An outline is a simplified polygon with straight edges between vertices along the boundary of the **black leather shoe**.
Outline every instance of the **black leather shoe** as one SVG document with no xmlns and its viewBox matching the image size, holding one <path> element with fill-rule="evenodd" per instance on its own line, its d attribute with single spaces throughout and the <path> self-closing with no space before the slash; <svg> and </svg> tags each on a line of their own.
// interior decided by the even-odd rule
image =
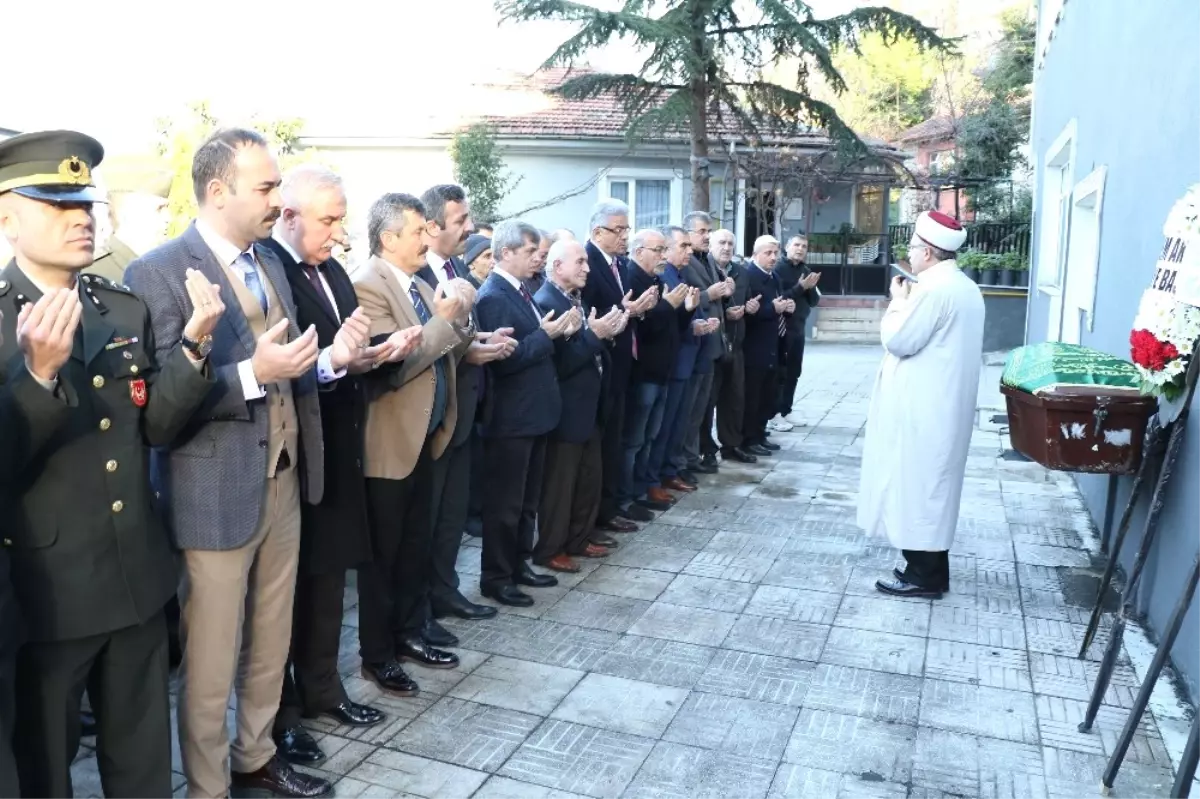
<svg viewBox="0 0 1200 799">
<path fill-rule="evenodd" d="M 231 796 L 236 797 L 260 795 L 265 792 L 268 796 L 308 798 L 332 796 L 333 792 L 332 784 L 322 778 L 295 770 L 278 753 L 265 766 L 252 773 L 231 772 Z"/>
<path fill-rule="evenodd" d="M 487 605 L 477 604 L 468 600 L 459 593 L 455 596 L 450 598 L 439 598 L 431 601 L 432 610 L 434 618 L 444 618 L 452 615 L 467 620 L 478 620 L 491 618 L 497 615 L 497 609 Z"/>
<path fill-rule="evenodd" d="M 765 441 L 759 446 L 761 446 L 771 452 L 776 452 L 782 449 L 781 445 L 776 444 L 769 441 Z"/>
<path fill-rule="evenodd" d="M 531 587 L 541 588 L 552 587 L 558 585 L 558 579 L 552 575 L 535 573 L 528 564 L 523 563 L 518 568 L 514 577 L 514 582 L 520 585 Z"/>
<path fill-rule="evenodd" d="M 458 655 L 429 646 L 421 637 L 413 636 L 405 638 L 397 644 L 397 656 L 399 660 L 413 662 L 428 668 L 441 669 L 447 669 L 456 668 L 459 664 Z"/>
<path fill-rule="evenodd" d="M 94 714 L 88 710 L 80 710 L 80 717 L 81 731 L 80 733 L 82 737 L 94 737 L 97 733 L 97 726 Z"/>
<path fill-rule="evenodd" d="M 482 595 L 502 604 L 515 607 L 531 607 L 534 603 L 533 598 L 519 590 L 516 586 L 507 585 L 499 588 L 493 587 L 481 587 Z"/>
<path fill-rule="evenodd" d="M 710 453 L 702 456 L 701 463 L 701 467 L 710 468 L 713 470 L 708 473 L 716 473 L 719 469 L 719 463 L 715 455 L 715 454 Z"/>
<path fill-rule="evenodd" d="M 929 589 L 909 583 L 902 579 L 895 580 L 882 580 L 876 581 L 875 586 L 878 591 L 889 595 L 905 597 L 915 597 L 937 599 L 943 598 L 943 591 Z"/>
<path fill-rule="evenodd" d="M 300 765 L 316 766 L 326 760 L 326 756 L 306 729 L 298 724 L 281 730 L 274 730 L 272 735 L 278 754 L 290 763 Z"/>
<path fill-rule="evenodd" d="M 893 567 L 892 572 L 896 579 L 902 581 L 906 582 L 903 569 Z M 943 585 L 941 590 L 945 593 L 949 592 L 949 583 Z"/>
<path fill-rule="evenodd" d="M 701 462 L 697 464 L 689 464 L 687 469 L 696 473 L 709 474 L 714 474 L 719 471 L 718 467 L 715 463 L 711 464 Z"/>
<path fill-rule="evenodd" d="M 614 537 L 594 532 L 590 539 L 593 544 L 611 549 L 615 549 L 619 547 L 619 543 Z"/>
<path fill-rule="evenodd" d="M 434 619 L 430 618 L 426 622 L 421 631 L 421 636 L 425 642 L 432 646 L 441 647 L 456 647 L 459 643 L 459 639 L 455 635 L 445 628 Z"/>
<path fill-rule="evenodd" d="M 393 659 L 382 663 L 368 664 L 364 662 L 361 669 L 362 677 L 376 684 L 383 692 L 398 696 L 414 696 L 420 691 L 416 682 L 404 672 L 403 668 L 397 660 Z"/>
<path fill-rule="evenodd" d="M 631 504 L 627 509 L 622 512 L 622 516 L 636 522 L 648 522 L 653 521 L 655 517 L 651 511 L 637 504 Z"/>
<path fill-rule="evenodd" d="M 722 458 L 727 461 L 733 461 L 748 464 L 757 463 L 757 457 L 740 447 L 722 449 Z"/>
<path fill-rule="evenodd" d="M 758 444 L 752 444 L 744 447 L 744 451 L 750 454 L 760 457 L 768 457 L 774 454 L 772 450 Z"/>
<path fill-rule="evenodd" d="M 694 472 L 688 469 L 684 469 L 679 472 L 677 478 L 693 487 L 697 487 L 700 484 Z"/>
<path fill-rule="evenodd" d="M 672 508 L 669 503 L 652 500 L 648 499 L 638 499 L 634 500 L 634 506 L 642 508 L 651 511 L 664 512 Z"/>
<path fill-rule="evenodd" d="M 316 712 L 303 714 L 305 718 L 315 718 L 324 717 L 334 721 L 341 725 L 353 727 L 370 727 L 380 723 L 386 719 L 386 715 L 381 711 L 373 707 L 352 702 L 348 700 L 327 709 Z"/>
<path fill-rule="evenodd" d="M 602 523 L 596 524 L 596 529 L 619 533 L 630 533 L 637 532 L 639 528 L 636 524 L 626 519 L 619 517 L 614 518 Z"/>
</svg>

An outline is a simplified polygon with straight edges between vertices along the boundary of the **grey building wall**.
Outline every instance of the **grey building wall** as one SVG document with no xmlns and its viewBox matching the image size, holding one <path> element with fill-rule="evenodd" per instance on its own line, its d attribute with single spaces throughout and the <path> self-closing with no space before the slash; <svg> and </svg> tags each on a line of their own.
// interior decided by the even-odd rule
<svg viewBox="0 0 1200 799">
<path fill-rule="evenodd" d="M 1076 126 L 1075 181 L 1104 164 L 1108 171 L 1104 190 L 1093 330 L 1082 329 L 1081 344 L 1129 358 L 1128 338 L 1142 290 L 1148 287 L 1163 240 L 1162 225 L 1171 206 L 1200 176 L 1200 59 L 1196 46 L 1196 31 L 1200 29 L 1200 4 L 1193 0 L 1110 0 L 1104 3 L 1066 3 L 1043 66 L 1035 75 L 1032 149 L 1036 162 L 1035 242 L 1040 241 L 1045 197 L 1043 162 L 1047 151 L 1073 119 Z M 1142 581 L 1141 605 L 1156 631 L 1164 628 L 1197 551 L 1200 528 L 1200 405 L 1197 401 L 1161 521 L 1157 540 Z M 1193 603 L 1172 655 L 1195 699 L 1200 675 L 1200 641 L 1197 602 Z M 1031 342 L 1058 337 L 1049 328 L 1054 295 L 1032 288 L 1026 334 Z M 1078 484 L 1097 524 L 1103 517 L 1107 477 L 1078 476 Z M 1136 514 L 1123 561 L 1127 569 L 1138 544 L 1145 506 Z M 1123 478 L 1117 513 L 1128 497 L 1131 481 Z M 1053 266 L 1037 262 L 1039 272 Z"/>
</svg>

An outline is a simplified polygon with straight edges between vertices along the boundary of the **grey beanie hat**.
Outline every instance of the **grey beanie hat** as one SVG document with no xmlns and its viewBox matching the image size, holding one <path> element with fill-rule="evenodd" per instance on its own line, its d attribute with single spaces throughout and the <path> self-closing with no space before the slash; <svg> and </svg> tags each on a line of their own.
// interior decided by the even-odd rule
<svg viewBox="0 0 1200 799">
<path fill-rule="evenodd" d="M 472 234 L 466 241 L 466 246 L 463 258 L 464 263 L 469 267 L 474 260 L 480 255 L 492 247 L 492 243 L 489 237 L 479 234 Z"/>
</svg>

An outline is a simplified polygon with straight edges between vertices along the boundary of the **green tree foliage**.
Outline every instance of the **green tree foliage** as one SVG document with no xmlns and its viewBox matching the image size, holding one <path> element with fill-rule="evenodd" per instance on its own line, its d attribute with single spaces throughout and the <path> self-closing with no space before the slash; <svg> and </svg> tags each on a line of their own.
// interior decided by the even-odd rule
<svg viewBox="0 0 1200 799">
<path fill-rule="evenodd" d="M 737 124 L 751 143 L 764 135 L 792 133 L 812 126 L 825 130 L 844 150 L 862 153 L 867 148 L 831 105 L 816 98 L 810 89 L 810 79 L 821 78 L 836 95 L 846 91 L 846 83 L 834 60 L 833 52 L 860 53 L 864 37 L 875 34 L 886 47 L 907 39 L 920 51 L 952 48 L 951 44 L 910 16 L 882 7 L 860 7 L 835 17 L 818 20 L 804 0 L 625 0 L 618 11 L 604 11 L 574 0 L 496 0 L 503 19 L 520 21 L 549 19 L 577 24 L 578 28 L 545 62 L 546 67 L 578 65 L 589 52 L 616 39 L 630 39 L 646 56 L 637 71 L 621 74 L 578 74 L 555 89 L 565 97 L 583 99 L 606 95 L 618 97 L 623 105 L 625 131 L 632 140 L 670 133 L 687 132 L 691 147 L 692 208 L 709 208 L 709 122 L 718 117 Z M 772 68 L 786 59 L 796 64 L 789 86 L 771 79 Z"/>
<path fill-rule="evenodd" d="M 190 104 L 187 112 L 180 117 L 160 119 L 158 123 L 159 153 L 168 163 L 173 175 L 168 204 L 171 220 L 168 235 L 175 236 L 183 232 L 198 211 L 191 176 L 192 159 L 196 150 L 207 137 L 221 126 L 217 117 L 213 114 L 207 100 Z M 296 118 L 275 120 L 253 120 L 251 126 L 266 137 L 278 156 L 281 169 L 286 169 L 298 163 L 315 160 L 315 153 L 297 148 L 304 123 Z"/>
<path fill-rule="evenodd" d="M 876 33 L 862 37 L 861 54 L 846 51 L 837 53 L 833 61 L 852 91 L 844 93 L 837 104 L 840 115 L 857 132 L 891 141 L 901 132 L 927 119 L 935 113 L 934 92 L 937 76 L 937 63 L 930 53 L 922 52 L 911 40 L 901 40 L 889 45 Z"/>
<path fill-rule="evenodd" d="M 499 220 L 500 204 L 520 182 L 520 178 L 514 179 L 505 167 L 503 159 L 498 150 L 493 130 L 485 124 L 478 123 L 456 133 L 450 145 L 450 153 L 454 166 L 454 178 L 465 190 L 470 200 L 472 216 L 475 221 L 491 224 Z"/>
</svg>

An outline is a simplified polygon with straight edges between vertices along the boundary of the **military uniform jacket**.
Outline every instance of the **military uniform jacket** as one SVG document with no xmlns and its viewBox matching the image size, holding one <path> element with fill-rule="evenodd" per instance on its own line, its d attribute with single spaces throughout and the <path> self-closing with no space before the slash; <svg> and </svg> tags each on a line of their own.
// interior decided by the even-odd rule
<svg viewBox="0 0 1200 799">
<path fill-rule="evenodd" d="M 13 262 L 0 275 L 0 308 L 3 312 L 3 343 L 0 347 L 0 382 L 9 392 L 25 427 L 5 465 L 14 475 L 0 487 L 6 509 L 4 544 L 12 557 L 12 580 L 31 641 L 68 640 L 100 634 L 145 622 L 161 609 L 177 588 L 176 562 L 168 537 L 152 507 L 148 447 L 166 445 L 177 435 L 215 383 L 177 347 L 162 363 L 156 362 L 153 333 L 146 305 L 128 290 L 98 276 L 81 274 L 78 284 L 83 307 L 72 355 L 59 371 L 57 389 L 52 395 L 28 373 L 14 327 L 22 303 L 39 299 L 42 294 Z"/>
</svg>

